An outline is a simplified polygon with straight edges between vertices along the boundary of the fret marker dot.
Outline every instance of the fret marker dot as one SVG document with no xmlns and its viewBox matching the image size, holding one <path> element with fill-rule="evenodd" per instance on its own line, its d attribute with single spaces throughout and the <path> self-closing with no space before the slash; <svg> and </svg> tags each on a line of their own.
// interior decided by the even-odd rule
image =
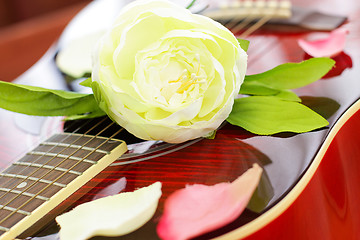
<svg viewBox="0 0 360 240">
<path fill-rule="evenodd" d="M 23 188 L 28 184 L 26 182 L 22 182 L 15 188 Z"/>
</svg>

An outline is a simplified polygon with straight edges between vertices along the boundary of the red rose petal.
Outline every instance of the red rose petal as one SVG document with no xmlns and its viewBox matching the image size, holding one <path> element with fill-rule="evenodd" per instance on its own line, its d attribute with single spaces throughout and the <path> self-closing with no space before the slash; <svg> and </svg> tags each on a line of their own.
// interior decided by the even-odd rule
<svg viewBox="0 0 360 240">
<path fill-rule="evenodd" d="M 324 79 L 330 78 L 341 75 L 346 69 L 351 68 L 352 68 L 353 65 L 351 57 L 347 54 L 343 52 L 341 52 L 336 56 L 332 58 L 336 63 L 335 62 L 335 67 L 330 70 L 323 78 Z"/>
<path fill-rule="evenodd" d="M 348 30 L 344 28 L 340 28 L 331 32 L 327 38 L 313 41 L 307 41 L 303 39 L 298 39 L 298 43 L 303 50 L 310 55 L 314 57 L 332 57 L 342 52 L 345 46 L 346 36 L 348 34 Z"/>
<path fill-rule="evenodd" d="M 243 212 L 259 182 L 262 172 L 262 168 L 256 164 L 232 183 L 220 183 L 212 186 L 208 186 L 199 184 L 192 185 L 175 192 L 165 201 L 164 212 L 157 227 L 157 232 L 161 239 L 168 240 L 175 240 L 188 239 L 221 227 L 233 221 Z"/>
</svg>

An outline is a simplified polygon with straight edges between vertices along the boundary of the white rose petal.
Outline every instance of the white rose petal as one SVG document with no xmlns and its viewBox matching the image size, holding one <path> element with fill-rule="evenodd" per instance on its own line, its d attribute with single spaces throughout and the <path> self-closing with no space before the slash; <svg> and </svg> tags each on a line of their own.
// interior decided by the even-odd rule
<svg viewBox="0 0 360 240">
<path fill-rule="evenodd" d="M 91 59 L 91 55 L 93 47 L 98 40 L 104 35 L 105 31 L 106 30 L 100 31 L 90 34 L 86 35 L 80 38 L 73 40 L 62 49 L 59 52 L 56 58 L 56 63 L 60 70 L 66 74 L 72 77 L 76 78 L 80 78 L 87 74 L 91 72 L 92 66 Z"/>
<path fill-rule="evenodd" d="M 113 27 L 102 39 L 95 50 L 92 75 L 93 85 L 93 90 L 101 108 L 115 121 L 137 137 L 148 140 L 160 140 L 173 143 L 181 142 L 207 135 L 217 129 L 230 113 L 235 99 L 245 76 L 247 64 L 247 55 L 240 47 L 238 41 L 232 33 L 220 24 L 206 17 L 194 14 L 186 9 L 164 0 L 137 0 L 125 7 L 115 22 Z"/>
<path fill-rule="evenodd" d="M 59 233 L 60 239 L 67 240 L 82 240 L 90 238 L 94 236 L 119 236 L 124 235 L 136 230 L 149 221 L 156 211 L 159 199 L 162 193 L 161 190 L 161 182 L 157 182 L 149 186 L 141 188 L 132 192 L 125 192 L 112 196 L 106 197 L 82 204 L 76 207 L 72 210 L 56 218 L 57 223 L 60 225 L 61 229 Z"/>
</svg>

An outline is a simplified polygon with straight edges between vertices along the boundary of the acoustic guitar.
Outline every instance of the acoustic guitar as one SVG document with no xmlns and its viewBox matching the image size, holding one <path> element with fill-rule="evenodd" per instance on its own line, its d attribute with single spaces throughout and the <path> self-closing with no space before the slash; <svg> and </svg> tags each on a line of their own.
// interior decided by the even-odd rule
<svg viewBox="0 0 360 240">
<path fill-rule="evenodd" d="M 198 139 L 180 144 L 172 144 L 156 141 L 143 141 L 136 138 L 106 118 L 79 121 L 63 122 L 61 118 L 33 117 L 0 110 L 0 167 L 5 170 L 0 174 L 0 239 L 26 238 L 31 239 L 58 239 L 58 229 L 53 219 L 59 214 L 79 204 L 106 196 L 134 190 L 160 180 L 163 184 L 163 194 L 154 217 L 143 227 L 125 236 L 113 238 L 97 237 L 93 239 L 159 239 L 156 233 L 156 226 L 161 215 L 164 201 L 171 193 L 187 184 L 199 183 L 209 185 L 233 180 L 247 170 L 253 163 L 257 163 L 265 169 L 259 186 L 245 211 L 238 219 L 222 228 L 195 238 L 198 239 L 358 239 L 360 222 L 360 192 L 358 188 L 360 164 L 357 158 L 359 151 L 357 137 L 360 132 L 360 91 L 359 70 L 355 64 L 360 56 L 360 49 L 358 44 L 360 24 L 354 17 L 360 10 L 360 4 L 353 0 L 347 8 L 339 8 L 340 13 L 350 17 L 346 26 L 350 32 L 345 50 L 335 58 L 337 63 L 336 68 L 321 80 L 297 91 L 305 104 L 327 117 L 330 123 L 330 127 L 303 134 L 284 133 L 271 136 L 256 136 L 240 128 L 226 124 L 219 129 L 215 139 Z M 96 1 L 83 10 L 66 29 L 58 44 L 51 48 L 39 62 L 19 78 L 16 82 L 59 88 L 74 87 L 64 82 L 64 77 L 55 64 L 56 55 L 73 35 L 79 34 L 79 29 L 85 32 L 84 23 L 89 22 L 96 11 L 99 18 L 110 19 L 110 13 L 119 11 L 114 7 L 115 1 Z M 285 62 L 297 62 L 309 57 L 297 46 L 297 40 L 309 34 L 302 32 L 280 32 L 266 28 L 247 37 L 250 41 L 248 74 L 260 72 Z M 252 16 L 241 21 L 243 25 L 246 21 L 250 24 L 261 22 L 253 31 L 270 20 L 268 15 L 257 20 Z M 320 0 L 308 4 L 320 10 L 325 6 Z M 230 27 L 246 35 L 250 34 L 236 24 Z M 121 8 L 126 2 L 117 1 L 116 7 Z M 344 6 L 334 0 L 332 4 Z"/>
</svg>

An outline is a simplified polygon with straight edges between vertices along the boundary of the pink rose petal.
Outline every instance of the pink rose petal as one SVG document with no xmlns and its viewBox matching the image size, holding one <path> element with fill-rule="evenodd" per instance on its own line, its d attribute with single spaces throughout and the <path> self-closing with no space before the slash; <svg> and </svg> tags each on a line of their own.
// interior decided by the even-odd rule
<svg viewBox="0 0 360 240">
<path fill-rule="evenodd" d="M 303 50 L 310 55 L 314 57 L 332 57 L 342 52 L 345 46 L 346 36 L 348 34 L 348 30 L 344 28 L 340 28 L 331 32 L 327 38 L 313 41 L 308 41 L 301 39 L 298 40 L 298 43 Z"/>
<path fill-rule="evenodd" d="M 216 229 L 225 225 L 233 221 L 243 212 L 256 188 L 259 183 L 262 172 L 262 168 L 255 163 L 252 168 L 239 177 L 233 183 L 220 183 L 212 186 L 208 186 L 199 184 L 192 185 L 175 192 L 165 201 L 164 212 L 157 227 L 157 232 L 161 239 L 168 240 L 175 240 L 188 239 Z"/>
</svg>

